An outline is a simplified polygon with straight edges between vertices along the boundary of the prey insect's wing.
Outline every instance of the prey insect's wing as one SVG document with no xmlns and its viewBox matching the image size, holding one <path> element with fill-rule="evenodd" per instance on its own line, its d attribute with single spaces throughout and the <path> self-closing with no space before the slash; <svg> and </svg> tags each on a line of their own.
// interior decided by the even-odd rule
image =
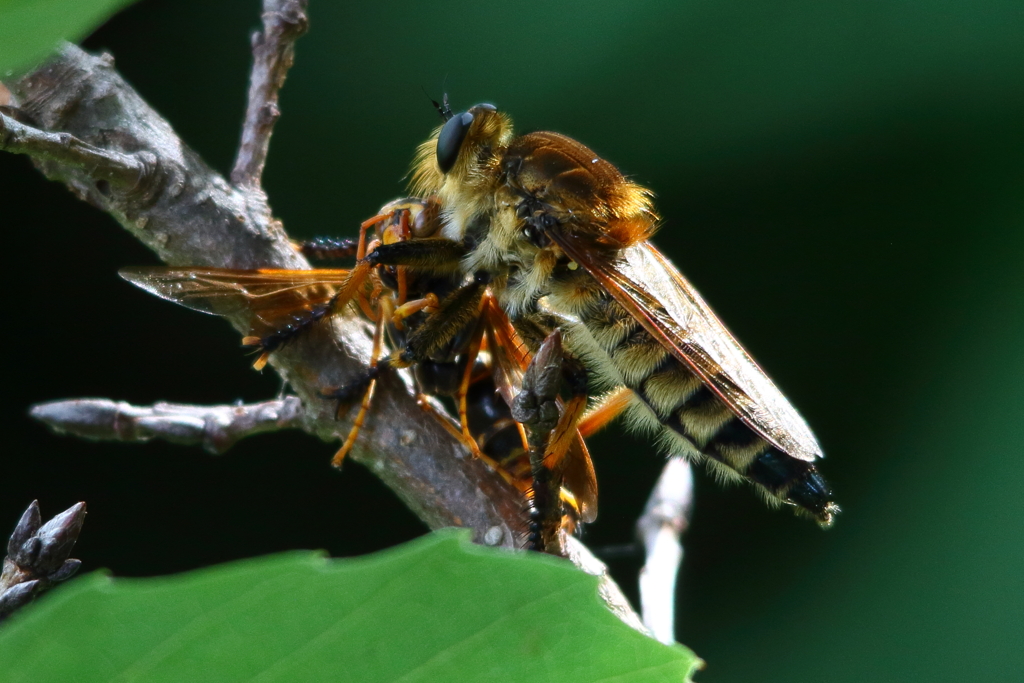
<svg viewBox="0 0 1024 683">
<path fill-rule="evenodd" d="M 288 270 L 269 269 L 255 270 L 241 270 L 214 268 L 139 267 L 119 270 L 121 277 L 156 296 L 201 312 L 231 317 L 248 315 L 255 329 L 273 329 L 275 325 L 296 311 L 327 302 L 339 286 L 346 284 L 351 271 L 340 269 Z"/>
<path fill-rule="evenodd" d="M 521 388 L 523 374 L 530 363 L 532 356 L 506 315 L 494 299 L 489 294 L 483 303 L 482 313 L 496 386 L 509 406 Z M 578 431 L 565 457 L 563 473 L 564 485 L 574 495 L 582 522 L 591 522 L 597 517 L 597 479 L 587 447 Z"/>
<path fill-rule="evenodd" d="M 721 322 L 693 287 L 660 252 L 647 242 L 639 242 L 623 250 L 617 260 L 607 260 L 563 230 L 550 230 L 551 239 L 572 259 L 591 274 L 641 325 L 678 359 L 683 362 L 749 427 L 770 443 L 794 458 L 810 462 L 822 456 L 821 449 L 805 421 Z"/>
<path fill-rule="evenodd" d="M 523 375 L 531 360 L 531 355 L 509 320 L 494 298 L 488 293 L 482 305 L 482 316 L 496 385 L 506 403 L 510 405 L 521 388 Z"/>
</svg>

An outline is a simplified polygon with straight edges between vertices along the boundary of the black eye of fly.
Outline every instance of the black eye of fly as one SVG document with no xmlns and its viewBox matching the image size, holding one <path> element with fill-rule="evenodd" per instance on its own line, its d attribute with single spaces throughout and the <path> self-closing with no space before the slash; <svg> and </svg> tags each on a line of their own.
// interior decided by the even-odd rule
<svg viewBox="0 0 1024 683">
<path fill-rule="evenodd" d="M 473 114 L 468 111 L 453 117 L 445 123 L 438 138 L 436 154 L 437 162 L 442 173 L 448 173 L 455 164 L 462 144 L 473 120 Z"/>
</svg>

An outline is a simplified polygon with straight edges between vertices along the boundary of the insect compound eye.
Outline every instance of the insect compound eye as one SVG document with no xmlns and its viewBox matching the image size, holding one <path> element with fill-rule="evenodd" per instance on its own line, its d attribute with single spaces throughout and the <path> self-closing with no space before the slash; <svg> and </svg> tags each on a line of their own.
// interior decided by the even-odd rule
<svg viewBox="0 0 1024 683">
<path fill-rule="evenodd" d="M 448 173 L 454 166 L 463 142 L 474 119 L 473 113 L 465 112 L 453 117 L 445 123 L 438 138 L 436 154 L 437 162 L 442 173 Z"/>
<path fill-rule="evenodd" d="M 424 205 L 418 209 L 410 212 L 410 229 L 413 236 L 417 238 L 433 237 L 438 231 L 440 227 L 440 223 L 438 219 L 438 212 L 436 206 Z"/>
</svg>

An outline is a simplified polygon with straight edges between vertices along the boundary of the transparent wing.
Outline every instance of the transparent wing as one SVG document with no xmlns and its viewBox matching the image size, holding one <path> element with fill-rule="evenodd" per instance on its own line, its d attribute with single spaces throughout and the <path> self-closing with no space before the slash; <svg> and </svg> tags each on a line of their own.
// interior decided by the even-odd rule
<svg viewBox="0 0 1024 683">
<path fill-rule="evenodd" d="M 568 256 L 594 276 L 621 305 L 674 355 L 699 376 L 743 422 L 769 442 L 794 458 L 811 461 L 822 456 L 821 448 L 805 421 L 722 323 L 693 287 L 658 250 L 645 241 L 624 249 L 616 262 L 590 256 L 593 252 L 570 236 L 553 229 L 549 234 Z"/>
<path fill-rule="evenodd" d="M 154 295 L 201 312 L 225 316 L 250 315 L 255 327 L 259 324 L 269 328 L 296 311 L 329 300 L 338 287 L 346 284 L 351 271 L 340 269 L 288 270 L 265 269 L 261 270 L 241 270 L 210 268 L 192 269 L 186 268 L 148 267 L 122 269 L 119 273 L 123 278 Z"/>
</svg>

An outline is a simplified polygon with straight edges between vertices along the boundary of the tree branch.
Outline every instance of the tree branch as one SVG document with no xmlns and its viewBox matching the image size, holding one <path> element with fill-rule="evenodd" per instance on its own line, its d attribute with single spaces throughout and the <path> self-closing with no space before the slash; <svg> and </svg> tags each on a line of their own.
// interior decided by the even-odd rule
<svg viewBox="0 0 1024 683">
<path fill-rule="evenodd" d="M 308 30 L 307 0 L 264 0 L 262 16 L 264 31 L 252 34 L 253 61 L 247 107 L 238 154 L 230 177 L 233 185 L 240 187 L 260 188 L 273 127 L 280 115 L 278 104 L 278 93 L 294 60 L 294 42 Z"/>
<path fill-rule="evenodd" d="M 223 454 L 239 440 L 251 435 L 288 429 L 304 429 L 305 415 L 301 401 L 292 395 L 282 399 L 244 405 L 201 406 L 160 402 L 148 408 L 105 399 L 78 399 L 53 401 L 35 405 L 30 410 L 30 415 L 59 433 L 66 433 L 86 439 L 142 443 L 158 439 L 181 445 L 199 445 L 212 454 Z"/>
<path fill-rule="evenodd" d="M 262 204 L 251 202 L 251 192 L 230 185 L 203 162 L 115 71 L 110 56 L 95 57 L 67 44 L 51 62 L 18 81 L 8 84 L 19 112 L 42 132 L 66 132 L 84 143 L 111 153 L 153 157 L 146 193 L 111 184 L 95 167 L 69 164 L 26 150 L 47 177 L 64 182 L 75 194 L 112 215 L 125 228 L 169 264 L 237 268 L 309 268 L 308 264 L 292 247 L 280 223 L 271 219 Z M 477 460 L 431 415 L 422 410 L 399 375 L 387 372 L 379 381 L 372 412 L 351 456 L 381 478 L 429 527 L 463 526 L 473 530 L 476 541 L 512 547 L 525 537 L 527 526 L 521 495 L 483 463 Z M 365 322 L 355 317 L 322 325 L 275 354 L 270 363 L 297 393 L 305 408 L 304 430 L 325 440 L 340 440 L 349 432 L 350 420 L 336 420 L 334 403 L 319 396 L 322 388 L 341 386 L 364 371 L 372 347 Z M 249 332 L 249 320 L 236 318 L 230 320 L 242 334 Z"/>
</svg>

